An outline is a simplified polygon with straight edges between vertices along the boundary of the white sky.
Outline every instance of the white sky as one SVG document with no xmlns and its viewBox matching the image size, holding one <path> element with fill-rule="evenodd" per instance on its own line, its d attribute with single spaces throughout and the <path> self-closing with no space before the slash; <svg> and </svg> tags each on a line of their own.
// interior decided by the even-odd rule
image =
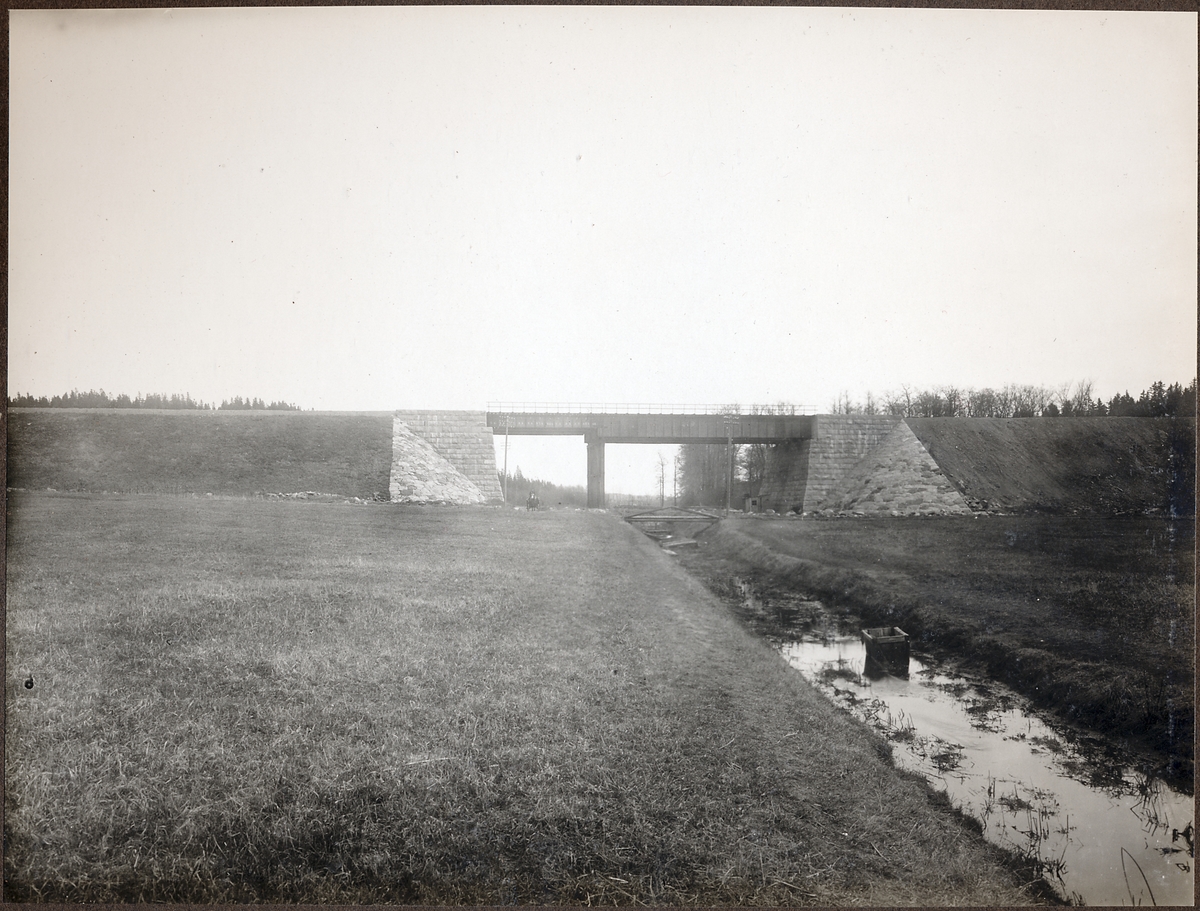
<svg viewBox="0 0 1200 911">
<path fill-rule="evenodd" d="M 1089 377 L 1103 396 L 1196 375 L 1197 14 L 1187 13 L 697 8 L 366 7 L 10 12 L 9 391 L 50 395 L 74 388 L 282 399 L 314 409 L 483 408 L 489 401 L 747 403 L 785 400 L 825 410 L 842 390 L 855 397 L 908 385 L 1060 384 Z M 583 483 L 583 441 L 512 438 L 509 465 L 559 481 Z M 655 451 L 609 448 L 608 490 L 656 490 Z"/>
</svg>

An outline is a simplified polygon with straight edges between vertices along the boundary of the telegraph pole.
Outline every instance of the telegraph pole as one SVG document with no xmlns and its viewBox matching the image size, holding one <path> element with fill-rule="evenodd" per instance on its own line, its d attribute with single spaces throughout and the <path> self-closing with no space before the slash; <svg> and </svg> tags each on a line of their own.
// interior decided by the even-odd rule
<svg viewBox="0 0 1200 911">
<path fill-rule="evenodd" d="M 506 413 L 505 418 L 505 435 L 504 458 L 504 481 L 502 493 L 505 506 L 507 506 L 507 483 L 508 479 L 507 462 L 508 448 L 509 426 L 509 417 Z"/>
<path fill-rule="evenodd" d="M 731 421 L 727 419 L 725 423 L 727 434 L 727 462 L 726 485 L 725 512 L 726 517 L 728 517 L 731 503 L 731 492 L 733 472 L 732 453 L 732 425 Z"/>
</svg>

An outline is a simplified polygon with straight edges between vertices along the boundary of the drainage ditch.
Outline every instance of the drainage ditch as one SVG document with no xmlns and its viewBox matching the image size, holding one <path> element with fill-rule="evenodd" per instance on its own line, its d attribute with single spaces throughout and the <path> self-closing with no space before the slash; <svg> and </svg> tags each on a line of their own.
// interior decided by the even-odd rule
<svg viewBox="0 0 1200 911">
<path fill-rule="evenodd" d="M 1073 904 L 1191 905 L 1193 901 L 1194 798 L 1174 790 L 1147 770 L 1150 766 L 1116 744 L 1038 713 L 1024 697 L 993 681 L 971 675 L 929 656 L 912 654 L 906 669 L 883 674 L 867 657 L 858 620 L 847 614 L 833 615 L 819 602 L 796 597 L 760 598 L 749 584 L 736 579 L 734 595 L 743 614 L 776 644 L 787 661 L 830 699 L 877 730 L 891 743 L 896 766 L 922 775 L 960 810 L 979 821 L 988 840 L 1025 858 L 1063 899 Z"/>
</svg>

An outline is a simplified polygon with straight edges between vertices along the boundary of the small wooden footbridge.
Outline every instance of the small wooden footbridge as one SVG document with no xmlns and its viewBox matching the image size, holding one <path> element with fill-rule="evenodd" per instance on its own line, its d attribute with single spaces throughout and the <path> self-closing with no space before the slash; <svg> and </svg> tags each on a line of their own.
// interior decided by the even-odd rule
<svg viewBox="0 0 1200 911">
<path fill-rule="evenodd" d="M 626 516 L 625 520 L 666 547 L 695 546 L 697 540 L 684 533 L 697 534 L 718 522 L 722 517 L 719 513 L 703 509 L 679 507 L 665 507 L 658 509 Z"/>
</svg>

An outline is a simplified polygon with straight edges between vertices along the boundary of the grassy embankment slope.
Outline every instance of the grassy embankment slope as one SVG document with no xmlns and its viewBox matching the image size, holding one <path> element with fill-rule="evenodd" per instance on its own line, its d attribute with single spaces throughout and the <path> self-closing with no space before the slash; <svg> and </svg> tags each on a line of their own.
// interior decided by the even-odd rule
<svg viewBox="0 0 1200 911">
<path fill-rule="evenodd" d="M 1179 515 L 1194 513 L 1195 423 L 1191 418 L 969 418 L 909 418 L 906 422 L 953 484 L 967 497 L 1005 511 L 1039 511 L 1094 514 L 1141 513 L 1148 509 L 1165 510 L 1172 501 Z"/>
<path fill-rule="evenodd" d="M 988 847 L 924 787 L 893 770 L 882 742 L 827 703 L 652 543 L 609 515 L 466 509 L 410 510 L 316 502 L 18 494 L 10 501 L 5 866 L 8 899 L 470 903 L 1016 904 L 1028 901 Z"/>
<path fill-rule="evenodd" d="M 1086 517 L 1029 515 L 968 518 L 741 521 L 710 532 L 703 562 L 696 562 L 697 571 L 718 578 L 727 572 L 754 575 L 765 587 L 803 592 L 855 613 L 868 623 L 901 625 L 923 647 L 969 658 L 1045 707 L 1121 740 L 1160 751 L 1163 765 L 1187 782 L 1192 772 L 1194 717 L 1194 529 L 1191 521 L 1141 517 Z"/>
<path fill-rule="evenodd" d="M 392 455 L 392 419 L 390 413 L 231 411 L 146 411 L 130 409 L 11 409 L 8 418 L 8 486 L 15 488 L 153 493 L 206 493 L 247 496 L 266 493 L 314 492 L 364 497 L 387 495 Z"/>
</svg>

